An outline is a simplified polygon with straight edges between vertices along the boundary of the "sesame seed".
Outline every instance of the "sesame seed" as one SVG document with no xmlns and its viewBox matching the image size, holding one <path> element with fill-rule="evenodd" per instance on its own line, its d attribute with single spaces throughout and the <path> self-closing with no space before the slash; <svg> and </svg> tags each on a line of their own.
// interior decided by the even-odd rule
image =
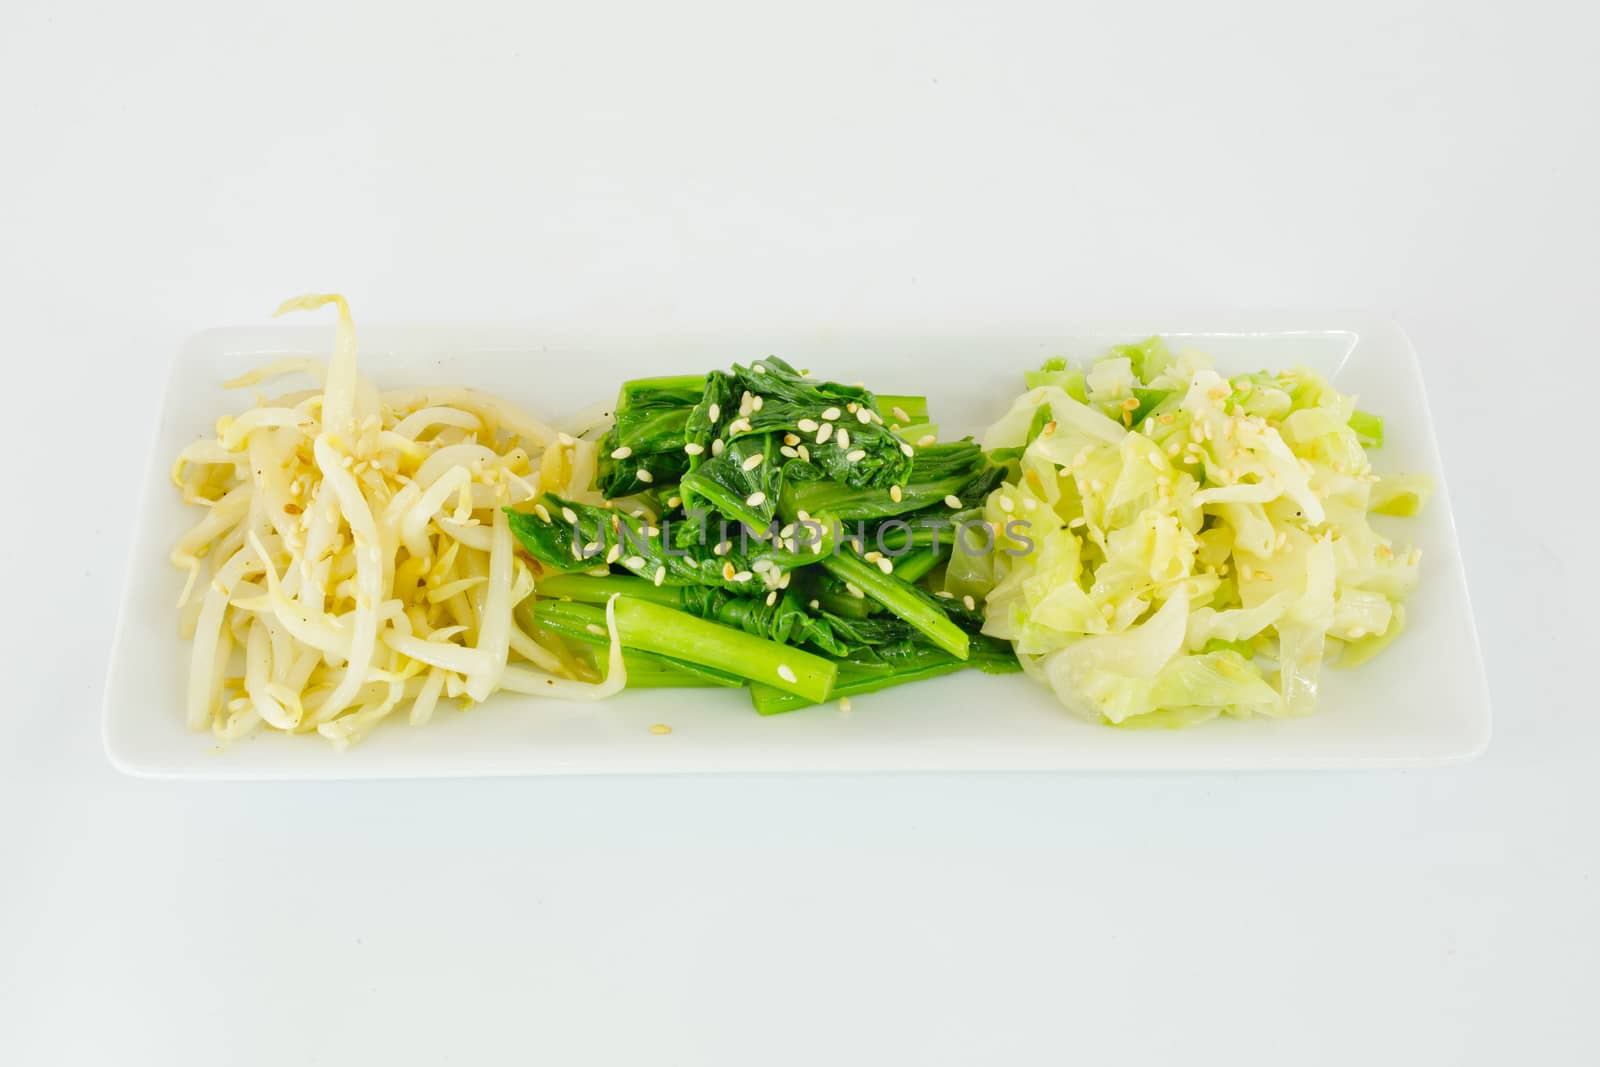
<svg viewBox="0 0 1600 1067">
<path fill-rule="evenodd" d="M 865 594 L 860 588 L 853 583 L 846 582 L 846 589 L 850 596 L 857 598 L 864 598 Z"/>
<path fill-rule="evenodd" d="M 905 456 L 910 457 L 914 456 L 914 452 L 911 445 L 902 442 L 900 446 L 902 452 Z"/>
<path fill-rule="evenodd" d="M 801 439 L 796 435 L 792 433 L 785 433 L 783 439 L 784 444 L 790 446 L 794 446 L 799 444 Z"/>
<path fill-rule="evenodd" d="M 533 510 L 543 522 L 551 522 L 551 517 L 547 508 L 541 503 L 536 503 Z"/>
<path fill-rule="evenodd" d="M 876 561 L 881 572 L 887 575 L 893 573 L 893 561 L 887 557 L 883 557 Z"/>
<path fill-rule="evenodd" d="M 752 396 L 752 410 L 757 412 L 761 411 L 764 404 L 764 399 L 761 395 Z"/>
<path fill-rule="evenodd" d="M 1003 511 L 1009 513 L 1013 512 L 1015 507 L 1014 503 L 1009 498 L 1001 496 L 997 501 L 999 508 Z"/>
<path fill-rule="evenodd" d="M 1086 525 L 1086 519 L 1082 516 L 1078 516 L 1069 521 L 1067 525 L 1069 529 L 1073 529 L 1080 528 Z"/>
<path fill-rule="evenodd" d="M 764 365 L 760 363 L 755 363 L 752 367 L 752 372 L 755 374 L 766 374 L 766 369 Z"/>
<path fill-rule="evenodd" d="M 731 540 L 724 540 L 713 547 L 713 551 L 715 555 L 720 556 L 727 555 L 731 550 L 732 544 Z"/>
<path fill-rule="evenodd" d="M 737 573 L 736 569 L 731 562 L 725 562 L 724 566 L 722 570 L 722 575 L 725 580 L 732 581 Z"/>
<path fill-rule="evenodd" d="M 839 711 L 847 713 L 851 711 L 851 702 L 849 697 L 841 697 L 838 703 Z"/>
<path fill-rule="evenodd" d="M 842 450 L 849 450 L 850 438 L 847 430 L 842 427 L 839 428 L 835 438 L 836 446 Z"/>
<path fill-rule="evenodd" d="M 936 444 L 936 436 L 932 434 L 926 434 L 919 438 L 916 443 L 918 447 L 925 448 Z"/>
<path fill-rule="evenodd" d="M 796 449 L 787 445 L 782 445 L 779 449 L 780 454 L 787 458 L 798 458 L 798 453 Z"/>
<path fill-rule="evenodd" d="M 896 405 L 891 408 L 891 412 L 897 420 L 903 423 L 908 423 L 911 421 L 910 417 L 902 407 Z"/>
<path fill-rule="evenodd" d="M 720 415 L 720 405 L 714 402 L 710 406 L 708 410 L 708 421 L 712 423 L 719 421 Z"/>
<path fill-rule="evenodd" d="M 852 463 L 858 462 L 865 458 L 867 453 L 863 450 L 857 449 L 849 452 L 846 456 L 847 460 Z"/>
<path fill-rule="evenodd" d="M 778 677 L 787 682 L 793 684 L 797 683 L 797 677 L 792 668 L 785 664 L 780 664 L 777 670 Z"/>
<path fill-rule="evenodd" d="M 684 447 L 684 452 L 689 455 L 694 456 L 701 455 L 705 450 L 704 446 L 693 442 L 689 442 Z"/>
<path fill-rule="evenodd" d="M 860 408 L 855 411 L 858 422 L 865 425 L 870 424 L 873 420 L 873 415 L 870 409 Z"/>
<path fill-rule="evenodd" d="M 724 450 L 725 446 L 721 437 L 713 440 L 711 447 L 711 453 L 713 457 L 719 457 Z"/>
<path fill-rule="evenodd" d="M 746 499 L 746 504 L 752 508 L 759 507 L 765 502 L 766 498 L 764 492 L 757 490 L 751 494 Z"/>
<path fill-rule="evenodd" d="M 747 432 L 751 430 L 752 426 L 748 418 L 740 417 L 729 424 L 729 430 L 730 434 L 734 434 Z"/>
<path fill-rule="evenodd" d="M 805 462 L 810 462 L 810 456 L 809 451 L 806 445 L 802 444 L 795 447 L 799 458 Z"/>
<path fill-rule="evenodd" d="M 760 453 L 755 453 L 745 459 L 742 464 L 742 468 L 746 471 L 751 471 L 762 464 L 764 460 L 764 455 Z"/>
<path fill-rule="evenodd" d="M 814 598 L 809 601 L 808 604 L 809 609 L 814 611 L 820 609 L 820 601 Z"/>
<path fill-rule="evenodd" d="M 667 503 L 669 507 L 674 508 L 681 506 L 682 502 L 682 497 L 675 495 L 668 498 Z"/>
<path fill-rule="evenodd" d="M 732 580 L 736 582 L 747 582 L 751 580 L 753 576 L 752 572 L 745 570 L 740 570 L 732 575 Z"/>
<path fill-rule="evenodd" d="M 891 500 L 897 503 L 903 501 L 903 491 L 899 485 L 892 485 L 889 491 Z"/>
<path fill-rule="evenodd" d="M 815 432 L 818 428 L 819 424 L 814 420 L 808 418 L 804 418 L 798 421 L 797 426 L 801 431 L 809 434 Z"/>
<path fill-rule="evenodd" d="M 815 439 L 815 443 L 819 445 L 826 443 L 829 439 L 833 431 L 833 424 L 824 422 L 817 431 Z"/>
<path fill-rule="evenodd" d="M 769 592 L 769 593 L 765 600 L 766 605 L 769 607 L 775 605 L 778 595 L 777 591 L 775 590 Z"/>
<path fill-rule="evenodd" d="M 952 494 L 944 497 L 944 503 L 953 510 L 957 510 L 961 509 L 963 505 L 959 498 Z"/>
<path fill-rule="evenodd" d="M 583 550 L 585 556 L 591 556 L 599 553 L 602 546 L 599 541 L 591 541 L 585 545 Z"/>
<path fill-rule="evenodd" d="M 663 585 L 666 574 L 665 565 L 660 565 L 657 569 L 654 575 L 653 580 L 654 585 L 658 587 Z"/>
<path fill-rule="evenodd" d="M 838 407 L 829 407 L 822 412 L 820 417 L 824 421 L 832 421 L 840 418 L 841 412 Z"/>
<path fill-rule="evenodd" d="M 631 447 L 624 445 L 613 450 L 610 454 L 612 459 L 620 460 L 628 458 L 632 453 Z"/>
<path fill-rule="evenodd" d="M 569 507 L 563 507 L 561 513 L 564 519 L 570 524 L 576 524 L 578 520 L 577 514 Z"/>
<path fill-rule="evenodd" d="M 620 559 L 622 550 L 620 544 L 615 544 L 608 550 L 605 561 L 609 564 L 614 564 Z"/>
<path fill-rule="evenodd" d="M 591 633 L 600 636 L 606 636 L 606 630 L 602 627 L 594 623 L 586 624 L 586 630 Z"/>
<path fill-rule="evenodd" d="M 649 470 L 641 468 L 636 472 L 636 476 L 639 481 L 648 484 L 653 482 L 654 478 Z"/>
<path fill-rule="evenodd" d="M 630 556 L 623 560 L 623 565 L 629 569 L 636 570 L 643 568 L 646 562 L 642 557 L 636 556 Z"/>
<path fill-rule="evenodd" d="M 965 608 L 969 611 L 976 611 L 976 602 L 974 597 L 970 594 L 962 597 L 962 602 Z"/>
</svg>

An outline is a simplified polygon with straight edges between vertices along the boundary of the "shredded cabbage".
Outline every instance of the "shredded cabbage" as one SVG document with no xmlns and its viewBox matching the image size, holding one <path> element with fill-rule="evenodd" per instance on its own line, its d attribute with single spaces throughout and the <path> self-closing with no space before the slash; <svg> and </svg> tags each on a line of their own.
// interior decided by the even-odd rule
<svg viewBox="0 0 1600 1067">
<path fill-rule="evenodd" d="M 191 444 L 179 456 L 172 474 L 185 499 L 207 512 L 175 545 L 171 560 L 190 574 L 180 601 L 182 630 L 193 640 L 187 696 L 188 724 L 230 741 L 262 726 L 284 732 L 317 733 L 341 748 L 359 739 L 408 699 L 413 725 L 427 722 L 442 696 L 476 704 L 499 690 L 591 700 L 614 693 L 627 682 L 612 609 L 606 614 L 611 653 L 604 682 L 586 681 L 514 623 L 513 608 L 534 592 L 534 575 L 517 555 L 504 507 L 523 504 L 548 488 L 574 496 L 574 482 L 586 489 L 594 471 L 594 447 L 476 390 L 432 387 L 382 393 L 357 371 L 355 329 L 343 297 L 321 293 L 285 301 L 279 312 L 336 305 L 339 315 L 331 361 L 283 359 L 227 383 L 237 389 L 290 373 L 309 374 L 322 388 L 258 402 L 250 411 L 218 420 L 215 437 Z"/>
<path fill-rule="evenodd" d="M 983 446 L 1011 464 L 1010 477 L 985 503 L 985 518 L 1000 531 L 1017 518 L 1027 520 L 1027 541 L 1001 536 L 987 558 L 953 561 L 947 584 L 951 592 L 986 596 L 984 633 L 1011 641 L 1026 670 L 1082 717 L 1121 726 L 1185 726 L 1218 717 L 1303 715 L 1314 710 L 1322 667 L 1341 658 L 1354 665 L 1386 646 L 1405 624 L 1401 602 L 1417 581 L 1420 553 L 1397 548 L 1369 524 L 1370 512 L 1414 516 L 1430 492 L 1426 475 L 1375 475 L 1365 450 L 1382 442 L 1382 423 L 1309 369 L 1223 377 L 1202 353 L 1171 353 L 1159 337 L 1114 349 L 1080 369 L 1056 358 L 1025 377 L 1030 388 L 984 435 Z"/>
</svg>

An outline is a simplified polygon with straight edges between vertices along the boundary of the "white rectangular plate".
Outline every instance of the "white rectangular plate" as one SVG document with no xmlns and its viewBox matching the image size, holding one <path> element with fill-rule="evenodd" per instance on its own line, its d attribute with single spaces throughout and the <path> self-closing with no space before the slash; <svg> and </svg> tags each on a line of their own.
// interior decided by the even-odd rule
<svg viewBox="0 0 1600 1067">
<path fill-rule="evenodd" d="M 1375 457 L 1379 471 L 1426 471 L 1439 480 L 1439 491 L 1422 518 L 1386 521 L 1386 531 L 1424 551 L 1423 581 L 1408 607 L 1409 629 L 1388 651 L 1355 672 L 1328 671 L 1317 715 L 1293 721 L 1219 721 L 1194 729 L 1124 731 L 1078 721 L 1028 678 L 970 672 L 857 698 L 848 714 L 831 705 L 768 718 L 754 714 L 743 691 L 636 691 L 599 704 L 572 704 L 502 694 L 465 715 L 442 709 L 426 728 L 410 729 L 401 716 L 343 754 L 314 736 L 257 736 L 221 749 L 209 735 L 187 731 L 182 714 L 186 644 L 178 636 L 174 606 L 183 577 L 168 561 L 169 546 L 197 515 L 182 504 L 167 475 L 175 453 L 249 398 L 222 391 L 220 382 L 277 354 L 327 354 L 332 327 L 241 328 L 201 333 L 184 346 L 172 370 L 147 478 L 106 692 L 104 734 L 109 757 L 123 771 L 149 776 L 227 779 L 320 779 L 602 773 L 861 770 L 1273 769 L 1432 764 L 1468 759 L 1484 749 L 1490 729 L 1486 689 L 1456 534 L 1417 359 L 1403 333 L 1386 321 L 1362 315 L 1269 313 L 1065 322 L 1051 333 L 996 332 L 983 336 L 855 335 L 826 331 L 616 337 L 523 329 L 371 329 L 360 332 L 360 366 L 381 384 L 459 383 L 489 389 L 551 418 L 613 396 L 626 377 L 700 371 L 773 353 L 835 380 L 862 380 L 883 393 L 925 393 L 944 432 L 980 432 L 1022 389 L 1021 373 L 1050 355 L 1089 356 L 1114 343 L 1162 332 L 1174 347 L 1209 351 L 1225 373 L 1305 365 L 1321 371 L 1386 419 L 1386 445 Z M 672 726 L 668 736 L 650 732 L 656 722 Z"/>
</svg>

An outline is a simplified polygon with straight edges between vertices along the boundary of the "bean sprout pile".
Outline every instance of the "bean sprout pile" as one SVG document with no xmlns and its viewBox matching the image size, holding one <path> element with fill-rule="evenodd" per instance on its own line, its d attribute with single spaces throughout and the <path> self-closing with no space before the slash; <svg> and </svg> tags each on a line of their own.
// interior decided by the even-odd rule
<svg viewBox="0 0 1600 1067">
<path fill-rule="evenodd" d="M 542 491 L 581 491 L 594 475 L 595 445 L 564 433 L 492 396 L 469 388 L 427 387 L 382 391 L 357 371 L 355 328 L 343 297 L 319 293 L 285 301 L 278 313 L 336 305 L 339 320 L 331 359 L 283 358 L 226 384 L 243 389 L 294 373 L 309 376 L 320 388 L 262 399 L 245 413 L 219 419 L 214 434 L 183 449 L 172 475 L 186 502 L 205 508 L 205 515 L 175 544 L 171 560 L 189 574 L 180 602 L 182 631 L 193 641 L 186 696 L 187 725 L 229 742 L 259 729 L 316 734 L 344 748 L 408 702 L 412 725 L 427 723 L 442 697 L 473 706 L 500 689 L 567 699 L 597 699 L 621 690 L 627 681 L 613 611 L 607 607 L 609 650 L 604 681 L 589 680 L 571 657 L 523 632 L 513 620 L 513 608 L 535 592 L 536 573 L 517 553 L 505 509 L 531 503 Z"/>
</svg>

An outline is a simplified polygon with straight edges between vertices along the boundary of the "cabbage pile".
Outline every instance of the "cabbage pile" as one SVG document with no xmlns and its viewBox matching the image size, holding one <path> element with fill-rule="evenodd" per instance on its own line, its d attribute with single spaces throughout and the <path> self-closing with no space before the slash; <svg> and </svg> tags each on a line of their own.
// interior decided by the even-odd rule
<svg viewBox="0 0 1600 1067">
<path fill-rule="evenodd" d="M 1009 466 L 1008 478 L 985 502 L 985 518 L 998 532 L 994 553 L 954 555 L 945 585 L 952 593 L 986 598 L 984 633 L 1011 641 L 1025 671 L 1049 685 L 1067 707 L 1090 719 L 1122 726 L 1185 726 L 1222 716 L 1296 716 L 1313 711 L 1324 664 L 1355 665 L 1377 652 L 1404 628 L 1403 600 L 1418 580 L 1420 552 L 1397 548 L 1368 522 L 1371 512 L 1409 516 L 1423 507 L 1429 488 L 1426 477 L 1375 475 L 1365 450 L 1382 444 L 1382 423 L 1309 369 L 1223 377 L 1204 354 L 1171 353 L 1159 338 L 1115 348 L 1081 369 L 1056 359 L 1026 376 L 1029 389 L 984 436 L 983 447 Z"/>
</svg>

